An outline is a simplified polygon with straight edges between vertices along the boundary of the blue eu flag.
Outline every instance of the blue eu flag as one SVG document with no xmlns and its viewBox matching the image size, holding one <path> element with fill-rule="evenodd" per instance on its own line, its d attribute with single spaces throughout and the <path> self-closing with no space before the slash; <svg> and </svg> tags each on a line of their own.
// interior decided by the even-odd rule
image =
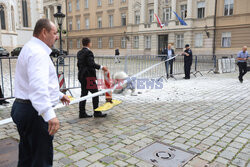
<svg viewBox="0 0 250 167">
<path fill-rule="evenodd" d="M 187 23 L 179 17 L 177 13 L 173 11 L 173 12 L 176 16 L 181 24 L 182 25 L 187 25 Z"/>
</svg>

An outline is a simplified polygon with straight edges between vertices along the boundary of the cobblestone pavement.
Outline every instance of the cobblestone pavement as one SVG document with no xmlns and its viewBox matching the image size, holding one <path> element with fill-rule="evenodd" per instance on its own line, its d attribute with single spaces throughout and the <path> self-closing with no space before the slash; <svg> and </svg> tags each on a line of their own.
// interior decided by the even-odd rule
<svg viewBox="0 0 250 167">
<path fill-rule="evenodd" d="M 243 167 L 250 167 L 250 145 L 249 141 L 250 137 L 250 120 L 249 116 L 250 110 L 250 74 L 245 75 L 246 81 L 241 85 L 237 80 L 237 73 L 232 74 L 219 74 L 221 75 L 208 74 L 202 77 L 193 78 L 190 80 L 182 80 L 180 76 L 177 81 L 172 79 L 165 83 L 163 89 L 153 90 L 137 90 L 142 93 L 137 96 L 127 96 L 115 95 L 113 98 L 123 100 L 123 103 L 109 111 L 107 118 L 93 119 L 78 119 L 78 105 L 73 105 L 59 110 L 57 114 L 61 123 L 61 128 L 55 136 L 54 145 L 54 167 L 68 166 L 73 167 L 77 166 L 82 167 L 86 166 L 95 167 L 110 166 L 108 167 L 123 166 L 134 166 L 145 167 L 153 165 L 136 158 L 132 154 L 144 147 L 155 141 L 159 141 L 179 147 L 186 150 L 190 150 L 198 154 L 195 158 L 186 164 L 186 167 L 222 167 L 227 166 L 234 167 L 238 166 Z M 14 125 L 11 123 L 0 127 L 0 139 L 9 137 L 18 138 L 18 134 Z M 92 105 L 88 101 L 87 108 L 91 111 Z"/>
</svg>

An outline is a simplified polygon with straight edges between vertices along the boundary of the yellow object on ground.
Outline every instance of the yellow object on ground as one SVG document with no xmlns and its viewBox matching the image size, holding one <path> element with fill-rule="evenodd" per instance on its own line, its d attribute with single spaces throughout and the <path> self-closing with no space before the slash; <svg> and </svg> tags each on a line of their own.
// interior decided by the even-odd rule
<svg viewBox="0 0 250 167">
<path fill-rule="evenodd" d="M 97 111 L 106 111 L 114 107 L 115 106 L 116 106 L 121 103 L 122 103 L 122 101 L 116 100 L 112 100 L 112 103 L 108 102 L 107 102 L 101 106 L 94 110 Z"/>
</svg>

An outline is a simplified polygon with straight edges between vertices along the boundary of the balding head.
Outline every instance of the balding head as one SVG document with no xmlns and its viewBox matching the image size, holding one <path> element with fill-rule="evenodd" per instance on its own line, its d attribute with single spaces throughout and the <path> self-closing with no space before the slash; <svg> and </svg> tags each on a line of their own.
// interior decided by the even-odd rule
<svg viewBox="0 0 250 167">
<path fill-rule="evenodd" d="M 242 52 L 246 52 L 247 50 L 247 46 L 243 46 L 242 50 L 244 51 Z"/>
<path fill-rule="evenodd" d="M 57 28 L 54 23 L 47 19 L 39 19 L 36 24 L 34 29 L 33 36 L 39 39 L 44 42 L 44 43 L 50 47 L 52 47 L 54 44 L 56 40 L 58 40 L 57 32 Z"/>
</svg>

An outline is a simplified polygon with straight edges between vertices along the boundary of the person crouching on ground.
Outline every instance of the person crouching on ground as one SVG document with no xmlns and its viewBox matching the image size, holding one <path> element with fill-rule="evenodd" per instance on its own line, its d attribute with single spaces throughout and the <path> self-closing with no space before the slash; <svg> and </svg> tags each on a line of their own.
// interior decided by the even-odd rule
<svg viewBox="0 0 250 167">
<path fill-rule="evenodd" d="M 98 92 L 98 89 L 96 81 L 96 70 L 102 69 L 104 71 L 108 71 L 107 67 L 104 67 L 100 65 L 95 63 L 94 58 L 93 52 L 90 49 L 92 46 L 91 40 L 88 38 L 83 38 L 82 41 L 83 48 L 77 53 L 77 57 L 78 75 L 78 79 L 81 84 L 81 97 L 86 96 L 89 92 L 94 93 Z M 94 117 L 106 117 L 107 115 L 99 111 L 95 111 L 96 108 L 98 108 L 99 102 L 99 96 L 97 96 L 92 98 L 94 114 Z M 92 115 L 88 115 L 85 108 L 86 104 L 86 100 L 85 100 L 79 103 L 79 118 L 87 118 L 92 117 Z"/>
<path fill-rule="evenodd" d="M 250 56 L 248 54 L 247 50 L 247 46 L 244 46 L 242 49 L 242 51 L 238 53 L 237 57 L 239 70 L 239 76 L 238 78 L 241 83 L 243 82 L 243 77 L 247 72 L 247 60 Z"/>
</svg>

